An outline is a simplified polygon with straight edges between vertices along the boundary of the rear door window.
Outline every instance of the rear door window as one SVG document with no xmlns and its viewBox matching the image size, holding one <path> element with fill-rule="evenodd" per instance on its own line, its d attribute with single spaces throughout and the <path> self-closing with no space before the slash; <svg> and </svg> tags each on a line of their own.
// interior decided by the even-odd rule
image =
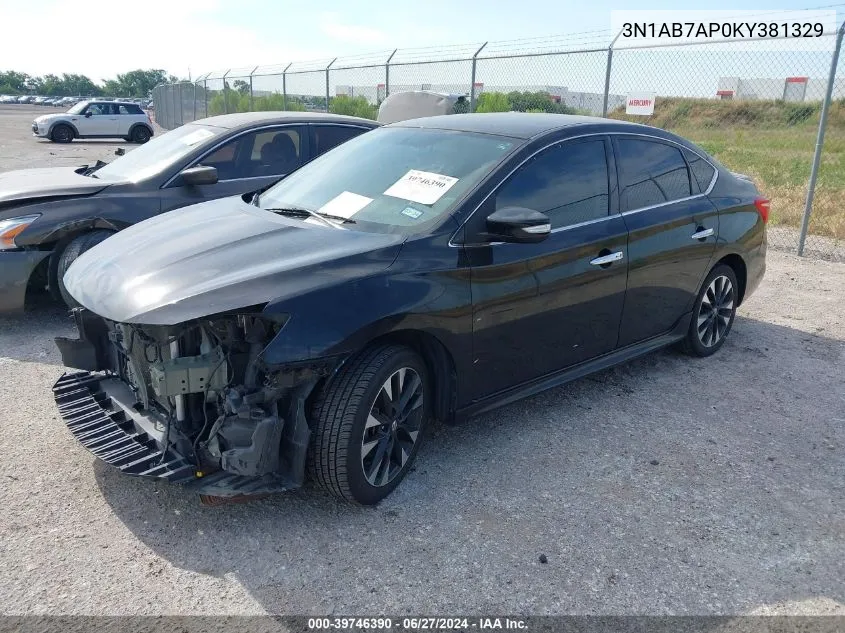
<svg viewBox="0 0 845 633">
<path fill-rule="evenodd" d="M 313 125 L 312 128 L 314 136 L 314 156 L 317 156 L 369 130 L 368 129 L 354 126 L 326 125 Z"/>
<path fill-rule="evenodd" d="M 689 171 L 679 148 L 662 142 L 622 137 L 616 139 L 616 148 L 620 174 L 620 205 L 623 212 L 665 203 L 692 196 Z"/>
<path fill-rule="evenodd" d="M 698 185 L 702 193 L 707 191 L 712 181 L 715 174 L 715 168 L 708 162 L 696 153 L 686 150 L 685 153 L 691 172 L 695 181 Z"/>
</svg>

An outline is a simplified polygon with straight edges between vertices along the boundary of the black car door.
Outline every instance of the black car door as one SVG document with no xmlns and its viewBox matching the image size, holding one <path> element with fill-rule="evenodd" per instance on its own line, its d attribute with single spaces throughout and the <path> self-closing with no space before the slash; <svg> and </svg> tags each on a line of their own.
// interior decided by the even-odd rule
<svg viewBox="0 0 845 633">
<path fill-rule="evenodd" d="M 621 135 L 613 137 L 620 188 L 620 207 L 629 232 L 629 261 L 628 284 L 621 324 L 619 346 L 625 346 L 670 331 L 684 313 L 690 310 L 713 255 L 718 235 L 718 211 L 700 188 L 690 171 L 684 156 L 685 150 L 674 144 L 654 137 Z"/>
<path fill-rule="evenodd" d="M 473 310 L 474 397 L 479 398 L 606 353 L 615 349 L 626 287 L 627 231 L 616 204 L 613 159 L 609 140 L 599 135 L 555 143 L 539 152 L 522 165 L 480 206 L 467 226 L 467 260 L 470 266 Z M 526 207 L 549 215 L 553 231 L 544 241 L 534 244 L 499 243 L 485 244 L 479 234 L 485 229 L 485 218 L 493 211 L 507 207 Z"/>
<path fill-rule="evenodd" d="M 308 160 L 308 137 L 306 125 L 282 125 L 264 127 L 237 135 L 213 147 L 185 167 L 202 165 L 216 167 L 218 174 L 218 182 L 210 185 L 186 186 L 178 175 L 170 179 L 161 190 L 162 202 L 162 212 L 208 200 L 237 195 L 249 194 L 266 189 Z"/>
</svg>

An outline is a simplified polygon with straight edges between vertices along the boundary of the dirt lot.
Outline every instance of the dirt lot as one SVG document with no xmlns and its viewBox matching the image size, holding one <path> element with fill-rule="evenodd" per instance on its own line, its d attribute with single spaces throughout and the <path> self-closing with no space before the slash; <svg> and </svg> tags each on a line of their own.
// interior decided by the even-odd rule
<svg viewBox="0 0 845 633">
<path fill-rule="evenodd" d="M 485 415 L 456 428 L 435 427 L 420 453 L 415 472 L 379 508 L 363 509 L 342 505 L 310 485 L 303 490 L 243 505 L 207 509 L 179 489 L 127 478 L 96 461 L 71 436 L 57 416 L 49 388 L 62 372 L 52 338 L 73 331 L 62 309 L 44 304 L 22 318 L 0 318 L 0 557 L 3 613 L 166 614 L 280 613 L 439 614 L 471 613 L 688 614 L 790 613 L 845 614 L 845 355 L 845 265 L 770 253 L 768 275 L 758 292 L 742 307 L 727 345 L 713 358 L 698 361 L 667 350 Z M 0 110 L 0 170 L 109 160 L 115 144 L 100 141 L 59 146 L 30 138 L 31 111 Z"/>
</svg>

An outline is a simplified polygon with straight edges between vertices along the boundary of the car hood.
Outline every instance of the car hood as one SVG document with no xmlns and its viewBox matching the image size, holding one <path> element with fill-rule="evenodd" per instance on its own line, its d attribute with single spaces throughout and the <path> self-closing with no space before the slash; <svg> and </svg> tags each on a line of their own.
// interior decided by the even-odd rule
<svg viewBox="0 0 845 633">
<path fill-rule="evenodd" d="M 0 208 L 4 203 L 22 200 L 59 196 L 88 195 L 99 192 L 110 184 L 103 181 L 77 174 L 73 168 L 67 167 L 45 168 L 19 170 L 0 173 Z"/>
<path fill-rule="evenodd" d="M 74 115 L 68 115 L 65 113 L 52 113 L 48 114 L 40 115 L 33 120 L 38 123 L 45 123 L 62 118 L 66 116 L 76 116 Z"/>
<path fill-rule="evenodd" d="M 173 325 L 197 318 L 293 296 L 335 283 L 370 276 L 386 269 L 394 261 L 404 239 L 401 235 L 379 234 L 333 228 L 283 217 L 250 205 L 235 197 L 208 202 L 173 211 L 129 227 L 83 254 L 70 267 L 64 278 L 65 288 L 82 306 L 101 316 L 116 322 Z"/>
</svg>

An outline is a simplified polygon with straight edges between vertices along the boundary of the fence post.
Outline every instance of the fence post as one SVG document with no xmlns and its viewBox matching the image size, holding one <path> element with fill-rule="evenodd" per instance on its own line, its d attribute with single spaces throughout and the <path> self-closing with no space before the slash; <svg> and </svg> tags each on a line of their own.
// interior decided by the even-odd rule
<svg viewBox="0 0 845 633">
<path fill-rule="evenodd" d="M 227 76 L 232 69 L 228 69 L 224 74 L 222 79 L 223 85 L 224 109 L 224 113 L 228 115 L 228 93 L 226 79 Z"/>
<path fill-rule="evenodd" d="M 326 112 L 329 112 L 330 86 L 330 69 L 337 59 L 338 58 L 334 58 L 328 65 L 326 68 Z"/>
<path fill-rule="evenodd" d="M 824 141 L 829 107 L 832 100 L 832 94 L 835 81 L 839 57 L 845 32 L 845 21 L 839 29 L 834 50 L 832 57 L 828 81 L 824 100 L 822 106 L 816 144 L 811 170 L 798 244 L 798 255 L 803 256 L 812 208 L 816 183 Z"/>
<path fill-rule="evenodd" d="M 176 95 L 175 84 L 170 84 L 170 90 L 172 98 L 172 106 L 170 114 L 170 125 L 169 129 L 174 129 L 176 126 Z"/>
<path fill-rule="evenodd" d="M 258 66 L 256 66 L 251 72 L 249 76 L 249 110 L 253 112 L 253 76 L 255 71 L 257 70 Z"/>
<path fill-rule="evenodd" d="M 390 62 L 398 50 L 399 49 L 394 49 L 386 61 L 385 66 L 385 100 L 389 95 L 389 74 Z M 378 94 L 376 99 L 378 102 Z"/>
<path fill-rule="evenodd" d="M 612 67 L 613 47 L 622 33 L 622 29 L 613 39 L 608 47 L 604 90 L 602 112 L 602 116 L 606 117 L 608 112 L 610 83 Z"/>
<path fill-rule="evenodd" d="M 203 87 L 204 109 L 204 117 L 208 117 L 208 101 L 207 78 L 208 74 L 203 81 Z"/>
<path fill-rule="evenodd" d="M 179 121 L 180 125 L 184 125 L 184 99 L 183 90 L 184 84 L 180 83 L 179 86 Z"/>
<path fill-rule="evenodd" d="M 196 94 L 197 86 L 196 82 L 191 85 L 193 85 L 193 96 L 192 101 L 193 105 L 192 116 L 192 122 L 197 120 L 196 114 L 197 96 Z"/>
<path fill-rule="evenodd" d="M 282 76 L 283 101 L 283 108 L 286 112 L 287 108 L 287 103 L 286 80 L 286 75 L 287 71 L 292 64 L 292 62 L 287 65 L 283 71 Z"/>
<path fill-rule="evenodd" d="M 471 74 L 470 97 L 470 101 L 469 112 L 471 113 L 475 111 L 475 107 L 476 99 L 475 94 L 476 72 L 477 56 L 486 46 L 488 42 L 484 42 L 481 46 L 475 53 L 472 58 Z"/>
</svg>

